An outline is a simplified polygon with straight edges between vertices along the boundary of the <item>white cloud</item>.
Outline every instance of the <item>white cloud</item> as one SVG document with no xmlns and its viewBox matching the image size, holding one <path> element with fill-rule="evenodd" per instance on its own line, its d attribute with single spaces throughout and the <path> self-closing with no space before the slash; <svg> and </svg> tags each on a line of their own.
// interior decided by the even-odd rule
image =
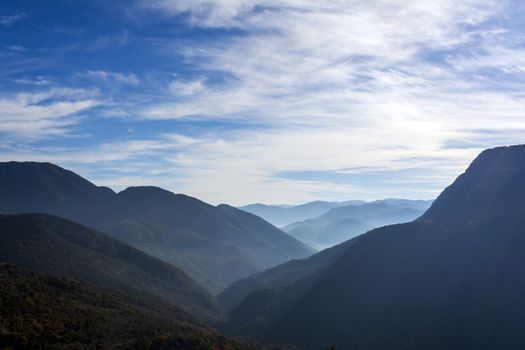
<svg viewBox="0 0 525 350">
<path fill-rule="evenodd" d="M 119 187 L 134 184 L 155 184 L 213 202 L 227 201 L 236 204 L 251 202 L 295 202 L 313 199 L 334 199 L 396 197 L 432 197 L 457 176 L 481 149 L 502 144 L 521 143 L 525 135 L 525 100 L 518 80 L 524 78 L 525 56 L 517 43 L 523 34 L 507 27 L 501 19 L 513 16 L 508 1 L 442 0 L 305 1 L 255 0 L 251 1 L 157 0 L 143 2 L 141 6 L 155 9 L 159 16 L 187 15 L 190 25 L 206 29 L 237 29 L 222 37 L 217 35 L 213 41 L 174 40 L 163 52 L 187 53 L 186 63 L 199 78 L 195 80 L 176 79 L 164 85 L 169 91 L 156 101 L 134 110 L 146 123 L 160 119 L 216 120 L 236 123 L 237 129 L 220 128 L 209 129 L 197 135 L 159 135 L 150 139 L 107 143 L 90 150 L 63 150 L 47 155 L 56 161 L 91 174 L 75 157 L 80 154 L 84 162 L 99 164 L 92 177 L 95 182 Z M 89 71 L 90 78 L 115 83 L 139 84 L 138 78 L 122 73 Z M 487 68 L 513 76 L 505 81 L 486 73 Z M 209 84 L 208 72 L 222 78 L 223 83 Z M 373 182 L 367 175 L 382 179 Z"/>
<path fill-rule="evenodd" d="M 27 15 L 23 13 L 19 13 L 21 14 L 17 14 L 0 16 L 0 24 L 6 26 L 10 26 L 24 18 L 28 16 Z"/>
<path fill-rule="evenodd" d="M 194 80 L 188 81 L 174 80 L 169 84 L 169 88 L 172 93 L 176 96 L 182 96 L 193 95 L 197 93 L 203 92 L 205 90 L 205 86 L 202 80 Z"/>
<path fill-rule="evenodd" d="M 99 71 L 88 71 L 84 73 L 77 74 L 77 76 L 84 78 L 101 81 L 109 83 L 113 83 L 131 85 L 139 85 L 140 81 L 137 76 L 133 73 L 110 72 L 98 70 Z"/>
<path fill-rule="evenodd" d="M 37 76 L 35 77 L 24 77 L 13 79 L 14 82 L 18 84 L 30 85 L 39 86 L 49 86 L 54 85 L 56 84 L 55 80 L 51 77 L 45 76 Z"/>
<path fill-rule="evenodd" d="M 29 50 L 26 47 L 18 45 L 13 45 L 11 46 L 7 46 L 7 50 L 8 49 L 12 51 L 19 52 L 24 52 Z"/>
<path fill-rule="evenodd" d="M 65 133 L 67 127 L 78 123 L 77 115 L 82 112 L 99 105 L 102 102 L 97 99 L 96 92 L 82 89 L 58 88 L 59 87 L 38 92 L 20 93 L 0 96 L 0 133 L 4 134 L 4 137 L 15 138 L 36 139 L 53 135 L 60 135 Z"/>
<path fill-rule="evenodd" d="M 330 192 L 326 197 L 333 198 L 340 191 L 346 196 L 380 197 L 379 191 L 391 191 L 396 187 L 372 188 L 363 183 L 336 187 L 332 181 L 296 181 L 275 177 L 278 173 L 324 171 L 344 174 L 344 169 L 375 166 L 392 172 L 407 169 L 435 169 L 422 175 L 407 175 L 403 181 L 421 185 L 413 190 L 425 197 L 434 195 L 457 175 L 481 149 L 507 143 L 519 143 L 525 135 L 525 98 L 515 83 L 498 81 L 480 71 L 487 68 L 499 69 L 507 73 L 523 74 L 523 51 L 516 48 L 515 39 L 523 36 L 506 28 L 500 19 L 512 16 L 512 4 L 507 1 L 352 1 L 178 1 L 158 0 L 147 4 L 169 14 L 187 14 L 192 25 L 210 28 L 238 28 L 243 34 L 203 45 L 196 43 L 178 49 L 187 53 L 188 60 L 204 71 L 220 72 L 231 79 L 221 86 L 193 90 L 190 97 L 171 102 L 152 104 L 142 112 L 147 119 L 177 119 L 187 117 L 207 119 L 230 120 L 247 125 L 266 125 L 262 130 L 222 134 L 202 144 L 198 143 L 171 158 L 174 166 L 186 175 L 183 181 L 188 191 L 211 199 L 232 198 L 236 201 L 294 201 L 311 198 Z"/>
</svg>

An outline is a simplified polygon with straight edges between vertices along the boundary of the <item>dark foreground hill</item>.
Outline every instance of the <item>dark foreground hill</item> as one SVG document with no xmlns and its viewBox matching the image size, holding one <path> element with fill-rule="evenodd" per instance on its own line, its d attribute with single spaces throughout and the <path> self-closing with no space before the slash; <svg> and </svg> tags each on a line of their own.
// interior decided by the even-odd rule
<svg viewBox="0 0 525 350">
<path fill-rule="evenodd" d="M 232 317 L 225 328 L 235 334 L 251 334 L 262 339 L 299 344 L 312 350 L 333 343 L 342 349 L 525 349 L 525 334 L 522 329 L 525 316 L 525 154 L 525 145 L 493 149 L 483 152 L 455 182 L 443 192 L 424 216 L 415 222 L 390 226 L 374 230 L 364 235 L 313 281 L 302 280 L 282 290 L 267 290 L 251 293 L 232 313 Z"/>
<path fill-rule="evenodd" d="M 131 187 L 117 194 L 107 188 L 97 186 L 72 172 L 49 163 L 21 162 L 0 163 L 0 212 L 11 213 L 41 212 L 65 217 L 97 229 L 157 257 L 174 264 L 187 272 L 200 283 L 215 294 L 237 279 L 295 258 L 300 258 L 310 255 L 313 250 L 260 218 L 228 206 L 213 206 L 191 197 L 174 193 L 155 187 Z"/>
<path fill-rule="evenodd" d="M 0 263 L 0 348 L 13 349 L 132 349 L 257 350 L 270 349 L 265 347 L 227 339 L 212 329 L 188 321 L 180 310 L 156 298 L 144 295 L 139 298 L 86 284 L 52 276 L 32 273 L 6 263 Z"/>
<path fill-rule="evenodd" d="M 106 235 L 65 219 L 45 214 L 32 214 L 8 215 L 2 214 L 0 218 L 0 261 L 13 263 L 28 270 L 48 273 L 125 292 L 146 292 L 163 298 L 201 320 L 214 321 L 220 317 L 220 313 L 211 296 L 185 273 L 179 269 L 157 258 L 152 257 Z"/>
</svg>

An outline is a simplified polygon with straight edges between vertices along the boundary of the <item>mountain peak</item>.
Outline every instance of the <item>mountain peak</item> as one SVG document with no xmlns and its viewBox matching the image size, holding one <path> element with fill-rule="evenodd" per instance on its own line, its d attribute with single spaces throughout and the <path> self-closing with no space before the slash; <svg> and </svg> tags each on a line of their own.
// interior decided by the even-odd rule
<svg viewBox="0 0 525 350">
<path fill-rule="evenodd" d="M 525 175 L 525 145 L 517 145 L 518 146 L 499 147 L 483 151 L 471 164 L 464 173 L 457 178 L 454 183 L 445 189 L 426 213 L 422 216 L 421 220 L 449 220 L 454 221 L 467 219 L 472 220 L 497 213 L 505 212 L 510 215 L 516 215 L 523 212 L 525 208 L 525 183 L 523 179 Z"/>
<path fill-rule="evenodd" d="M 53 164 L 45 162 L 11 162 L 0 162 L 0 191 L 2 195 L 0 199 L 0 211 L 15 213 L 30 212 L 40 212 L 57 213 L 64 210 L 69 212 L 77 208 L 73 208 L 71 203 L 80 198 L 90 201 L 97 202 L 103 201 L 115 193 L 107 187 L 99 187 L 71 171 L 65 169 Z M 32 198 L 28 203 L 25 198 Z"/>
<path fill-rule="evenodd" d="M 173 195 L 173 193 L 159 187 L 153 186 L 130 186 L 118 193 L 121 195 L 164 195 L 166 194 Z"/>
</svg>

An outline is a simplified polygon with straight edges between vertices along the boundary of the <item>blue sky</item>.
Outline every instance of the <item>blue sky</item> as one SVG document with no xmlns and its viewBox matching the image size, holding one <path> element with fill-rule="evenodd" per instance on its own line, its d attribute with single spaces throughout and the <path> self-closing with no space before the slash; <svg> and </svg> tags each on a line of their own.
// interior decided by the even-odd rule
<svg viewBox="0 0 525 350">
<path fill-rule="evenodd" d="M 433 198 L 467 167 L 472 158 L 484 148 L 523 142 L 525 134 L 525 32 L 523 22 L 525 5 L 518 1 L 419 0 L 415 1 L 378 0 L 374 1 L 233 0 L 65 1 L 6 1 L 0 3 L 0 160 L 26 160 L 49 161 L 73 170 L 97 184 L 120 190 L 132 185 L 156 185 L 215 203 L 225 202 L 237 205 L 253 202 L 296 203 L 316 199 L 332 200 L 373 199 L 386 197 Z"/>
</svg>

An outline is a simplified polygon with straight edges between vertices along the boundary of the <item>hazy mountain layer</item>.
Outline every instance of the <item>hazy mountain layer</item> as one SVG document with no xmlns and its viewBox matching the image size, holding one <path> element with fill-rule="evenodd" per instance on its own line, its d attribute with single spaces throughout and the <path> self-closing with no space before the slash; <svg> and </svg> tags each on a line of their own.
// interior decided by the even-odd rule
<svg viewBox="0 0 525 350">
<path fill-rule="evenodd" d="M 421 216 L 430 205 L 431 201 L 388 199 L 357 205 L 349 205 L 335 208 L 320 216 L 315 218 L 291 224 L 283 228 L 283 230 L 298 239 L 316 248 L 325 248 L 342 242 L 372 229 L 386 225 L 411 221 Z"/>
<path fill-rule="evenodd" d="M 382 226 L 381 223 L 387 223 L 391 221 L 407 221 L 421 216 L 423 209 L 430 205 L 430 201 L 387 199 L 359 205 L 351 205 L 333 209 L 320 217 L 289 225 L 285 229 L 291 229 L 290 234 L 304 234 L 303 239 L 308 239 L 307 233 L 315 233 L 315 235 L 326 235 L 326 240 L 337 236 L 350 237 L 363 233 L 373 228 L 373 225 Z M 351 246 L 356 243 L 356 238 L 322 251 L 304 259 L 293 260 L 235 282 L 218 295 L 217 300 L 226 311 L 230 311 L 252 292 L 258 289 L 273 289 L 288 286 L 303 278 L 314 274 L 331 264 Z M 357 216 L 370 221 L 367 225 L 362 221 L 347 216 Z"/>
<path fill-rule="evenodd" d="M 278 227 L 282 227 L 298 221 L 301 221 L 319 216 L 327 212 L 331 209 L 342 206 L 353 204 L 358 205 L 366 202 L 360 201 L 330 202 L 320 201 L 315 201 L 299 205 L 286 205 L 284 206 L 259 204 L 261 203 L 247 205 L 239 208 L 245 211 L 249 212 L 258 216 Z"/>
<path fill-rule="evenodd" d="M 525 317 L 525 234 L 525 145 L 484 151 L 450 187 L 445 190 L 422 218 L 415 222 L 384 227 L 360 236 L 358 241 L 314 279 L 308 277 L 284 289 L 253 292 L 232 312 L 232 317 L 225 329 L 237 334 L 251 334 L 263 339 L 300 344 L 309 349 L 318 349 L 328 344 L 334 344 L 343 349 L 515 349 L 525 348 L 525 334 L 522 330 L 522 321 Z"/>
<path fill-rule="evenodd" d="M 11 213 L 41 212 L 63 216 L 107 233 L 116 238 L 180 267 L 215 294 L 239 278 L 245 277 L 255 272 L 281 263 L 294 258 L 300 258 L 310 255 L 313 250 L 258 217 L 228 206 L 215 207 L 191 197 L 152 187 L 131 187 L 117 194 L 107 188 L 96 186 L 78 175 L 49 163 L 19 162 L 0 163 L 0 211 Z"/>
</svg>

